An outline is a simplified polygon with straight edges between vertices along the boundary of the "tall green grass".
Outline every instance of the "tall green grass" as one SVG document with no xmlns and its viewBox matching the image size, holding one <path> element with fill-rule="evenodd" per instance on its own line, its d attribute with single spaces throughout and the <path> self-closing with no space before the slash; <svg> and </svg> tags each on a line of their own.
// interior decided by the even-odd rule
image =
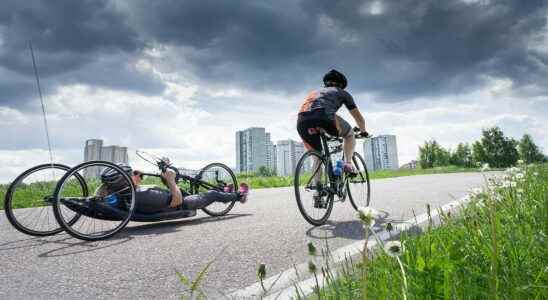
<svg viewBox="0 0 548 300">
<path fill-rule="evenodd" d="M 455 216 L 442 214 L 442 225 L 434 229 L 430 223 L 423 234 L 412 236 L 403 233 L 400 239 L 404 249 L 403 254 L 396 259 L 385 251 L 378 251 L 374 258 L 365 258 L 360 262 L 343 266 L 338 278 L 310 297 L 326 299 L 361 299 L 365 297 L 371 299 L 548 299 L 548 165 L 522 167 L 509 169 L 504 180 L 486 182 L 485 189 L 471 193 L 471 201 Z M 367 275 L 363 276 L 365 266 Z M 401 268 L 398 259 L 402 262 Z"/>
</svg>

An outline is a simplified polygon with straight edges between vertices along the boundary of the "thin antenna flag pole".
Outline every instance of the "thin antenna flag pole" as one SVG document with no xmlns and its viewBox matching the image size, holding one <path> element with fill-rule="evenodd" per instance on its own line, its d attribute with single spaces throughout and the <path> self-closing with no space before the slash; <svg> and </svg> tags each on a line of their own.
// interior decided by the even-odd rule
<svg viewBox="0 0 548 300">
<path fill-rule="evenodd" d="M 47 119 L 46 114 L 45 104 L 43 98 L 40 82 L 37 68 L 33 49 L 32 44 L 29 40 L 29 46 L 31 54 L 33 66 L 37 84 L 39 96 L 41 102 L 41 106 L 42 110 L 44 124 L 48 147 L 49 151 L 50 161 L 53 167 L 54 160 L 53 159 L 53 155 L 50 138 Z"/>
</svg>

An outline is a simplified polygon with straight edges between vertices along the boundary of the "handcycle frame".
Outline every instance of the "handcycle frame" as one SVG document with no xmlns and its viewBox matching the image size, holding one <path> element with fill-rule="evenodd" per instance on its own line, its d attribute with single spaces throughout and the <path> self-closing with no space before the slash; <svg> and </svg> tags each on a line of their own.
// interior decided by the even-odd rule
<svg viewBox="0 0 548 300">
<path fill-rule="evenodd" d="M 90 194 L 90 180 L 78 173 L 88 167 L 100 166 L 122 170 L 114 164 L 104 161 L 90 161 L 78 165 L 72 168 L 59 164 L 42 164 L 29 169 L 18 176 L 9 186 L 4 201 L 7 217 L 11 224 L 18 230 L 26 234 L 37 236 L 48 236 L 64 231 L 78 238 L 85 240 L 97 240 L 110 237 L 126 226 L 129 221 L 142 222 L 152 222 L 192 217 L 196 215 L 196 210 L 174 209 L 152 214 L 146 214 L 135 212 L 133 208 L 135 201 L 134 197 L 136 190 L 131 179 L 127 174 L 123 175 L 130 185 L 132 208 L 126 210 L 120 228 L 111 234 L 97 237 L 77 235 L 69 229 L 82 215 L 92 219 L 112 221 L 112 216 L 108 216 L 109 210 L 103 211 L 107 206 L 103 203 L 105 198 Z M 27 184 L 23 181 L 35 172 L 42 171 L 48 169 L 56 169 L 64 172 L 64 176 L 56 182 L 54 193 L 46 192 L 46 196 L 38 198 L 43 202 L 36 207 L 41 209 L 39 218 L 45 209 L 47 214 L 51 214 L 53 210 L 58 227 L 46 230 L 42 228 L 38 230 L 18 221 L 13 197 L 18 188 L 26 188 Z M 236 178 L 232 170 L 222 163 L 211 163 L 200 169 L 196 176 L 181 174 L 179 170 L 168 163 L 162 162 L 158 166 L 160 170 L 173 169 L 176 173 L 176 182 L 183 181 L 189 182 L 191 194 L 198 193 L 201 187 L 210 190 L 222 190 L 225 185 L 230 184 L 237 186 Z M 62 197 L 59 191 L 63 189 L 64 181 L 74 178 L 81 189 L 81 197 Z M 227 214 L 233 207 L 236 201 L 231 201 L 224 210 L 219 212 L 206 208 L 201 209 L 210 216 L 221 216 Z M 74 212 L 70 220 L 64 220 L 57 206 L 63 206 Z M 210 169 L 214 169 L 215 175 L 213 184 L 209 182 L 202 180 Z M 218 167 L 224 169 L 228 174 L 227 178 L 219 178 L 220 169 L 215 169 Z M 142 172 L 144 176 L 151 176 L 160 177 L 160 174 Z M 101 209 L 97 211 L 90 213 L 94 209 Z M 110 213 L 116 210 L 110 208 Z M 48 216 L 48 227 L 50 225 Z"/>
</svg>

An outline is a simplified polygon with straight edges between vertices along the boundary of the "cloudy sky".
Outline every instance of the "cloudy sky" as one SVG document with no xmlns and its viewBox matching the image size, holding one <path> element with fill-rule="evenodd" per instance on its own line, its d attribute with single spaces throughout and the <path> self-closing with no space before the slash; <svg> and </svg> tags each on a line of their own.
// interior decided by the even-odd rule
<svg viewBox="0 0 548 300">
<path fill-rule="evenodd" d="M 103 138 L 106 144 L 117 144 L 170 156 L 178 165 L 195 168 L 211 161 L 222 161 L 232 166 L 235 162 L 234 131 L 252 126 L 266 127 L 274 139 L 298 138 L 295 128 L 296 112 L 306 93 L 320 86 L 323 74 L 332 67 L 342 71 L 350 79 L 348 88 L 364 115 L 370 132 L 374 134 L 397 134 L 400 164 L 417 157 L 418 144 L 433 137 L 446 147 L 455 147 L 458 142 L 472 142 L 480 136 L 482 127 L 500 126 L 508 136 L 518 138 L 528 132 L 546 153 L 548 149 L 548 3 L 544 0 L 463 0 L 447 1 L 425 0 L 371 1 L 284 0 L 274 1 L 120 1 L 33 1 L 3 0 L 0 6 L 0 183 L 10 180 L 24 169 L 49 160 L 41 111 L 28 44 L 32 40 L 43 89 L 55 160 L 70 164 L 82 161 L 84 141 L 89 138 Z M 132 163 L 142 164 L 134 157 Z"/>
</svg>

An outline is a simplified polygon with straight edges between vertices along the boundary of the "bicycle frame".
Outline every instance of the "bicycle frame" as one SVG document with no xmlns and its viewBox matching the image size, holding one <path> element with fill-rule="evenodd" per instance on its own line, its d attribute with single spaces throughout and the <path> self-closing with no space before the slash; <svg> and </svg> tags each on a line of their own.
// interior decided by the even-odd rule
<svg viewBox="0 0 548 300">
<path fill-rule="evenodd" d="M 321 153 L 322 155 L 322 159 L 326 160 L 327 172 L 327 176 L 329 177 L 330 187 L 331 193 L 339 195 L 341 197 L 345 197 L 341 193 L 340 187 L 342 186 L 344 187 L 349 177 L 344 176 L 342 181 L 343 185 L 340 185 L 339 177 L 333 173 L 333 165 L 331 159 L 331 155 L 337 153 L 342 152 L 341 138 L 337 137 L 332 138 L 331 140 L 339 142 L 339 146 L 338 144 L 333 151 L 329 151 L 328 141 L 328 137 L 324 133 L 320 133 L 321 140 L 323 149 Z M 319 170 L 318 168 L 311 176 L 309 183 L 311 182 Z M 344 159 L 344 153 L 343 155 L 343 161 Z"/>
</svg>

